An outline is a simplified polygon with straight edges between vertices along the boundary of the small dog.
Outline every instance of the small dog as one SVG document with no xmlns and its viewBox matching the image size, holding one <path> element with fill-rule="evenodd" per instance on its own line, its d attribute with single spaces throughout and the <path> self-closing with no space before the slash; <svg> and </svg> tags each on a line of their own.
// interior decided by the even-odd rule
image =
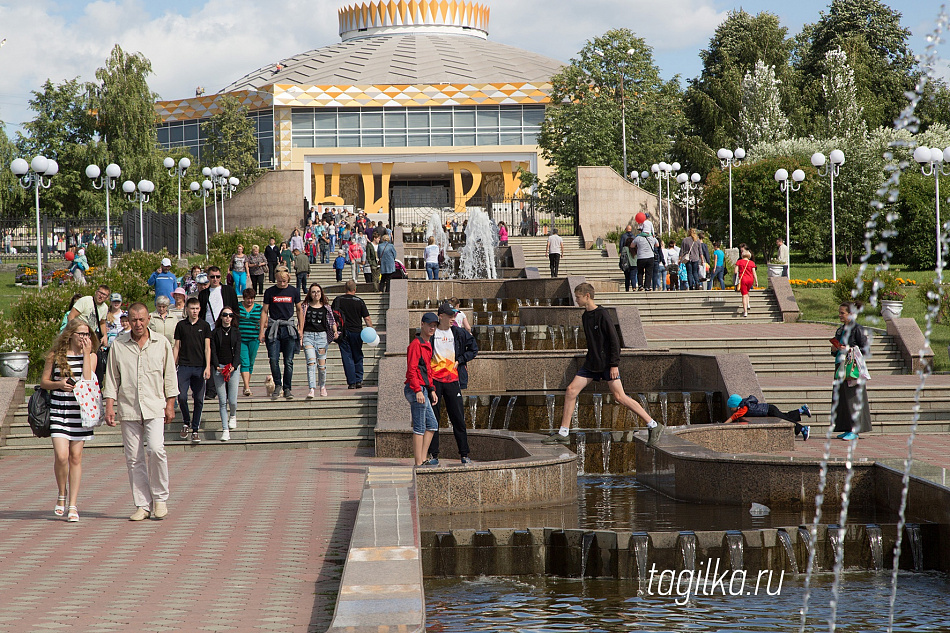
<svg viewBox="0 0 950 633">
<path fill-rule="evenodd" d="M 272 396 L 276 388 L 274 381 L 272 376 L 267 376 L 264 383 L 265 387 L 268 397 Z"/>
</svg>

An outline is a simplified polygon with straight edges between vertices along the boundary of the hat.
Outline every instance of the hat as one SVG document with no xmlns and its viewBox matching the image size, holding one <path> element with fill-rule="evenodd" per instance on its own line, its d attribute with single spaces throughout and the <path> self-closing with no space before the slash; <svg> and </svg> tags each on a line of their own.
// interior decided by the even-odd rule
<svg viewBox="0 0 950 633">
<path fill-rule="evenodd" d="M 161 261 L 161 265 L 164 267 L 170 267 L 171 265 L 171 260 L 168 258 L 163 258 Z"/>
<path fill-rule="evenodd" d="M 731 394 L 727 400 L 726 404 L 728 408 L 738 408 L 741 402 L 742 398 L 737 394 Z"/>
<path fill-rule="evenodd" d="M 120 293 L 111 293 L 110 298 L 110 302 L 118 301 L 120 302 L 122 301 L 122 297 Z"/>
<path fill-rule="evenodd" d="M 176 287 L 172 294 L 180 294 L 186 296 L 187 296 L 187 293 L 184 288 L 180 287 Z"/>
<path fill-rule="evenodd" d="M 422 317 L 421 321 L 425 324 L 428 323 L 438 323 L 439 320 L 437 314 L 430 312 L 426 312 Z"/>
<path fill-rule="evenodd" d="M 205 273 L 200 273 L 196 276 L 195 281 L 200 284 L 204 284 L 209 283 L 209 279 L 207 274 Z"/>
<path fill-rule="evenodd" d="M 438 314 L 444 314 L 448 315 L 453 316 L 459 311 L 447 301 L 441 304 L 438 309 Z"/>
</svg>

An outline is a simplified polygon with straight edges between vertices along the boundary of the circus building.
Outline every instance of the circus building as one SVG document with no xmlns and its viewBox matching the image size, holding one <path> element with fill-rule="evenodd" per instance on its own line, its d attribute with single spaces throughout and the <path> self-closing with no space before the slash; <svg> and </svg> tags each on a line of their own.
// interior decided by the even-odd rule
<svg viewBox="0 0 950 633">
<path fill-rule="evenodd" d="M 519 166 L 543 176 L 547 171 L 536 142 L 550 92 L 550 77 L 562 67 L 560 61 L 488 40 L 489 9 L 482 5 L 452 0 L 396 1 L 347 6 L 339 11 L 340 42 L 280 60 L 245 75 L 215 94 L 155 104 L 161 119 L 158 141 L 166 148 L 186 146 L 199 158 L 202 147 L 201 122 L 215 112 L 216 102 L 224 95 L 234 96 L 245 104 L 256 125 L 260 166 L 299 174 L 303 197 L 311 204 L 351 205 L 372 212 L 386 212 L 399 205 L 464 207 L 470 200 L 511 196 L 520 190 Z"/>
</svg>

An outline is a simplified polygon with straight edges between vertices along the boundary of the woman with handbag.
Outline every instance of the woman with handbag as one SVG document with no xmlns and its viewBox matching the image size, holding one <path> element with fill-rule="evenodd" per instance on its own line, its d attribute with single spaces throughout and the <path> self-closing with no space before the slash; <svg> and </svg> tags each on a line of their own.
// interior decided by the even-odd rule
<svg viewBox="0 0 950 633">
<path fill-rule="evenodd" d="M 95 372 L 97 361 L 95 351 L 99 346 L 99 339 L 84 320 L 77 319 L 70 321 L 54 342 L 46 358 L 40 386 L 50 392 L 50 426 L 54 455 L 54 471 L 59 494 L 53 511 L 57 517 L 66 514 L 68 522 L 77 522 L 79 518 L 77 503 L 82 467 L 82 451 L 85 441 L 93 437 L 93 428 L 84 426 L 80 407 L 74 390 L 80 381 L 96 381 Z M 98 391 L 98 382 L 93 390 Z"/>
<path fill-rule="evenodd" d="M 740 260 L 736 263 L 734 271 L 736 275 L 737 281 L 736 289 L 741 293 L 742 297 L 743 317 L 748 317 L 749 304 L 749 292 L 757 283 L 756 265 L 752 260 L 751 251 L 742 251 Z"/>
<path fill-rule="evenodd" d="M 241 349 L 242 335 L 239 328 L 235 323 L 238 315 L 232 307 L 226 306 L 221 310 L 211 336 L 211 365 L 218 399 L 222 430 L 220 440 L 224 442 L 230 440 L 230 430 L 237 427 L 237 396 L 240 377 Z"/>
<path fill-rule="evenodd" d="M 842 323 L 832 340 L 832 354 L 835 358 L 835 377 L 833 387 L 831 419 L 834 425 L 833 431 L 838 433 L 837 439 L 848 440 L 856 440 L 861 432 L 871 432 L 871 424 L 869 406 L 864 378 L 852 375 L 857 373 L 856 368 L 852 369 L 855 349 L 865 356 L 869 354 L 870 344 L 863 327 L 856 322 L 858 307 L 855 303 L 844 302 L 839 305 L 838 316 Z"/>
</svg>

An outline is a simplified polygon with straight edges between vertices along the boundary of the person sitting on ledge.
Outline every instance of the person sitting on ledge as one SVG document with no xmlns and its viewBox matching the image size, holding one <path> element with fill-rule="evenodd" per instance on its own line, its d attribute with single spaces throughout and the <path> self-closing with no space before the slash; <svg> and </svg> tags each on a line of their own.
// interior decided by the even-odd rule
<svg viewBox="0 0 950 633">
<path fill-rule="evenodd" d="M 728 423 L 737 421 L 745 417 L 774 417 L 795 423 L 795 435 L 802 435 L 803 441 L 807 441 L 810 433 L 810 426 L 800 424 L 802 415 L 810 418 L 811 414 L 807 404 L 788 412 L 783 413 L 774 405 L 758 401 L 756 397 L 752 395 L 743 399 L 737 394 L 731 394 L 727 400 L 727 407 L 733 414 L 723 422 Z"/>
</svg>

